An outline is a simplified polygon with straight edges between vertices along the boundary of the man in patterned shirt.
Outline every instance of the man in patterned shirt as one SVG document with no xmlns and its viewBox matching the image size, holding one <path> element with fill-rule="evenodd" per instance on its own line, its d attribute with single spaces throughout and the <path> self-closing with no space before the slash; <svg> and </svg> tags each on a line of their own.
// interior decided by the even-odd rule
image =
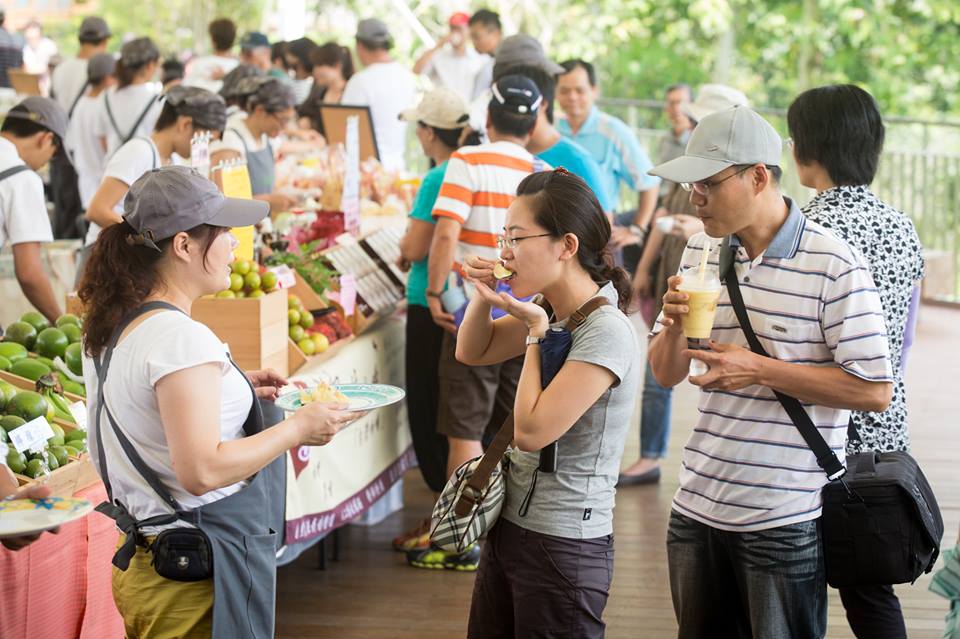
<svg viewBox="0 0 960 639">
<path fill-rule="evenodd" d="M 893 397 L 887 410 L 879 413 L 854 411 L 850 417 L 859 437 L 848 440 L 846 453 L 906 451 L 909 447 L 906 404 L 902 357 L 905 332 L 911 309 L 915 310 L 924 269 L 921 246 L 913 224 L 907 216 L 881 201 L 868 187 L 874 179 L 884 139 L 884 126 L 877 104 L 870 94 L 853 85 L 835 85 L 812 89 L 801 94 L 789 108 L 788 121 L 799 178 L 803 185 L 815 189 L 818 194 L 802 209 L 807 218 L 831 230 L 865 257 L 881 299 L 893 374 Z M 857 636 L 873 639 L 907 638 L 900 604 L 891 585 L 853 588 L 839 588 L 849 622 Z"/>
<path fill-rule="evenodd" d="M 726 290 L 721 291 L 711 335 L 711 352 L 689 350 L 680 324 L 690 298 L 678 290 L 681 277 L 672 277 L 648 352 L 652 372 L 662 386 L 673 386 L 687 379 L 691 357 L 707 363 L 708 373 L 688 378 L 700 388 L 699 417 L 683 452 L 679 491 L 674 496 L 667 540 L 670 580 L 680 639 L 710 636 L 823 637 L 826 630 L 826 584 L 819 520 L 826 475 L 774 394 L 774 390 L 796 397 L 842 461 L 850 410 L 883 411 L 889 403 L 892 384 L 880 300 L 861 256 L 822 227 L 805 219 L 796 204 L 783 196 L 779 187 L 781 140 L 769 123 L 747 107 L 738 106 L 704 117 L 692 134 L 684 155 L 653 170 L 658 176 L 686 185 L 706 232 L 691 237 L 683 254 L 682 269 L 697 265 L 706 250 L 710 264 L 718 263 L 710 238 L 727 237 L 747 316 L 769 358 L 750 351 Z"/>
</svg>

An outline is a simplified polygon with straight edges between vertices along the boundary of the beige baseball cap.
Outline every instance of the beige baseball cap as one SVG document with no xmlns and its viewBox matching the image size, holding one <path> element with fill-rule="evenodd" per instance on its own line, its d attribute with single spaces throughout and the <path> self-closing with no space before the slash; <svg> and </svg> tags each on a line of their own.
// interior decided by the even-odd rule
<svg viewBox="0 0 960 639">
<path fill-rule="evenodd" d="M 468 108 L 461 96 L 449 88 L 439 87 L 425 94 L 417 106 L 406 110 L 399 114 L 400 119 L 409 122 L 423 122 L 428 125 L 441 129 L 460 129 L 467 125 L 469 118 Z"/>
<path fill-rule="evenodd" d="M 730 166 L 762 164 L 778 167 L 781 161 L 782 145 L 781 138 L 770 124 L 752 109 L 744 106 L 735 106 L 704 117 L 692 132 L 683 155 L 653 168 L 647 173 L 678 183 L 688 183 L 700 181 L 716 174 Z"/>
<path fill-rule="evenodd" d="M 705 84 L 700 87 L 695 100 L 686 104 L 682 108 L 684 114 L 698 122 L 708 115 L 735 106 L 749 106 L 749 101 L 746 95 L 740 90 L 721 84 Z"/>
</svg>

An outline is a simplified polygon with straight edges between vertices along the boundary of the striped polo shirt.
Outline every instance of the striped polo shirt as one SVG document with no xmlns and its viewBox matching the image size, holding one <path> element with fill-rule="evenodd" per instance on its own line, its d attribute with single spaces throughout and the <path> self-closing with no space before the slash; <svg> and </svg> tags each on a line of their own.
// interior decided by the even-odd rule
<svg viewBox="0 0 960 639">
<path fill-rule="evenodd" d="M 498 259 L 497 237 L 502 234 L 506 220 L 506 212 L 515 197 L 518 185 L 528 174 L 549 168 L 542 160 L 538 160 L 520 145 L 505 140 L 476 146 L 465 147 L 452 154 L 432 213 L 434 218 L 448 217 L 462 224 L 456 257 L 458 265 L 466 255 L 477 255 L 486 259 Z"/>
<path fill-rule="evenodd" d="M 856 377 L 875 382 L 892 382 L 883 314 L 879 295 L 862 256 L 821 226 L 806 219 L 792 201 L 788 200 L 789 216 L 765 252 L 752 261 L 734 235 L 730 244 L 736 248 L 736 271 L 753 330 L 770 356 L 788 362 L 818 367 L 839 367 Z M 742 532 L 762 530 L 818 518 L 821 513 L 821 490 L 828 480 L 770 387 L 752 386 L 736 391 L 700 391 L 699 417 L 683 453 L 679 488 L 672 505 L 676 511 L 717 529 Z M 837 456 L 843 461 L 849 411 L 807 404 L 803 406 Z M 712 340 L 748 347 L 725 288 L 720 295 Z M 692 236 L 683 255 L 681 270 L 697 265 L 708 239 L 704 233 Z M 718 266 L 719 243 L 713 240 L 709 263 Z M 652 332 L 663 330 L 659 319 Z"/>
</svg>

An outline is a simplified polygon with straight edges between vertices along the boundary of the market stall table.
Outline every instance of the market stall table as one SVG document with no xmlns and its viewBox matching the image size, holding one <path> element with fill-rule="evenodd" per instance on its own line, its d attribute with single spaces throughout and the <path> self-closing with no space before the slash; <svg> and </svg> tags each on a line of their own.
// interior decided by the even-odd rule
<svg viewBox="0 0 960 639">
<path fill-rule="evenodd" d="M 285 544 L 278 562 L 284 564 L 294 560 L 301 552 L 335 529 L 360 517 L 388 492 L 414 463 L 405 405 L 401 403 L 371 412 L 339 433 L 329 445 L 321 447 L 300 447 L 288 453 L 286 505 Z M 343 344 L 335 344 L 329 357 L 318 357 L 301 368 L 293 378 L 309 385 L 322 381 L 333 383 L 384 383 L 404 387 L 404 318 L 395 314 L 383 320 L 366 332 Z"/>
<path fill-rule="evenodd" d="M 0 636 L 4 639 L 25 639 L 39 637 L 46 639 L 104 639 L 124 636 L 123 622 L 113 601 L 111 582 L 111 562 L 119 536 L 112 521 L 96 512 L 81 519 L 64 525 L 56 535 L 46 533 L 30 546 L 15 552 L 0 547 Z M 76 496 L 98 504 L 107 498 L 102 482 L 78 492 Z"/>
</svg>

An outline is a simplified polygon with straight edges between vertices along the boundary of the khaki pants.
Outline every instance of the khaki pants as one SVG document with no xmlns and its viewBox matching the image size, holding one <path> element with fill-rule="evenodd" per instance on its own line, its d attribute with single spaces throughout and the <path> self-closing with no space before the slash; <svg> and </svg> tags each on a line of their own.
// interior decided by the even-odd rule
<svg viewBox="0 0 960 639">
<path fill-rule="evenodd" d="M 152 555 L 144 548 L 138 546 L 126 572 L 113 567 L 112 588 L 115 602 L 124 622 L 126 639 L 140 639 L 209 638 L 212 634 L 213 593 L 213 579 L 194 582 L 185 582 L 170 580 L 160 576 L 151 564 Z M 121 534 L 118 547 L 122 546 L 126 535 Z"/>
</svg>

